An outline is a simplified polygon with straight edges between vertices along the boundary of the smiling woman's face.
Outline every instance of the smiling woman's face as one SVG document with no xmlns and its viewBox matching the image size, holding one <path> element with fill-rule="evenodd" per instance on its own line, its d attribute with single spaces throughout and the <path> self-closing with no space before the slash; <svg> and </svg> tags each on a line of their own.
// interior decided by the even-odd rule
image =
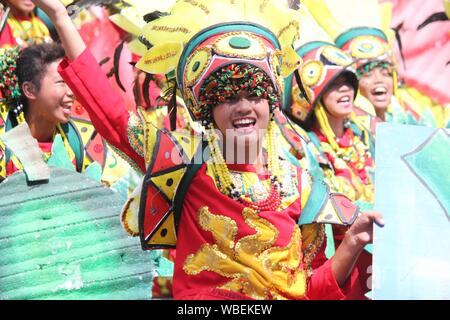
<svg viewBox="0 0 450 320">
<path fill-rule="evenodd" d="M 231 142 L 235 143 L 238 151 L 242 147 L 247 148 L 251 146 L 257 146 L 257 148 L 262 148 L 262 144 L 268 125 L 270 116 L 268 100 L 257 97 L 249 96 L 247 92 L 243 91 L 237 96 L 228 99 L 225 103 L 219 104 L 213 108 L 213 119 L 217 127 L 221 132 L 225 141 Z"/>
<path fill-rule="evenodd" d="M 391 102 L 391 98 L 393 93 L 393 77 L 390 71 L 381 67 L 377 67 L 369 72 L 363 73 L 359 83 L 360 87 L 361 94 L 367 98 L 377 110 L 384 110 L 388 107 Z"/>
<path fill-rule="evenodd" d="M 353 103 L 355 92 L 351 84 L 347 79 L 345 75 L 342 75 L 336 79 L 323 95 L 322 100 L 325 107 L 330 114 L 335 117 L 344 119 L 349 117 L 352 111 L 353 107 Z"/>
</svg>

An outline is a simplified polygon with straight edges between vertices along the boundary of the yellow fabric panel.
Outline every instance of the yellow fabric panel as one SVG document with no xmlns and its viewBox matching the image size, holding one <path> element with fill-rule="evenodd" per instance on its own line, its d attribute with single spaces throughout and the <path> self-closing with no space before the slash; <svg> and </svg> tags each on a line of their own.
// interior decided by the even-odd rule
<svg viewBox="0 0 450 320">
<path fill-rule="evenodd" d="M 339 224 L 343 224 L 342 220 L 341 220 L 336 211 L 331 201 L 328 199 L 323 210 L 321 212 L 317 220 L 318 223 L 325 222 L 323 223 Z"/>
<path fill-rule="evenodd" d="M 172 245 L 176 243 L 176 239 L 177 239 L 176 235 L 174 215 L 172 211 L 164 222 L 161 225 L 157 230 L 155 234 L 150 238 L 149 244 L 163 244 Z"/>
<path fill-rule="evenodd" d="M 111 185 L 126 175 L 127 175 L 130 170 L 130 165 L 122 158 L 107 144 L 107 151 L 106 160 L 102 175 L 101 181 L 107 185 Z"/>
<path fill-rule="evenodd" d="M 185 154 L 191 159 L 194 155 L 200 145 L 201 145 L 202 141 L 202 136 L 193 134 L 191 132 L 187 131 L 183 131 L 179 132 L 173 132 L 171 133 L 174 138 L 175 138 L 182 148 Z"/>
<path fill-rule="evenodd" d="M 186 168 L 182 168 L 175 171 L 172 171 L 166 174 L 157 176 L 156 177 L 152 177 L 151 180 L 168 198 L 168 199 L 172 199 L 174 198 L 177 187 L 184 174 L 186 170 Z"/>
</svg>

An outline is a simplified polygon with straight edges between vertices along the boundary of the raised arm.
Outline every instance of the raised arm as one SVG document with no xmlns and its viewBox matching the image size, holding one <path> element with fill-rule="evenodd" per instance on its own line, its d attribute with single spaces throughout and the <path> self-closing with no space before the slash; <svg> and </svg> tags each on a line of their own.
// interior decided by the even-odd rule
<svg viewBox="0 0 450 320">
<path fill-rule="evenodd" d="M 82 54 L 86 48 L 85 44 L 69 16 L 67 10 L 59 0 L 31 0 L 48 15 L 54 24 L 68 58 L 72 61 Z"/>
<path fill-rule="evenodd" d="M 87 111 L 96 130 L 112 145 L 121 151 L 121 155 L 134 167 L 138 168 L 145 173 L 146 166 L 144 158 L 143 146 L 149 144 L 144 142 L 143 125 L 140 118 L 127 110 L 123 98 L 112 86 L 96 60 L 88 50 L 76 28 L 70 18 L 65 7 L 57 0 L 31 0 L 48 14 L 54 23 L 61 40 L 67 56 L 61 63 L 58 70 L 64 80 L 74 93 L 77 99 Z M 148 140 L 153 135 L 147 135 Z"/>
</svg>

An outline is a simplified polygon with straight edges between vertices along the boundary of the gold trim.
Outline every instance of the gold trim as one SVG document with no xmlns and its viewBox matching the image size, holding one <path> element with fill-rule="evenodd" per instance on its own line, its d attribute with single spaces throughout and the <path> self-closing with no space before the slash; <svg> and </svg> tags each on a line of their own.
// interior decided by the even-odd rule
<svg viewBox="0 0 450 320">
<path fill-rule="evenodd" d="M 143 125 L 141 119 L 136 115 L 133 112 L 129 112 L 130 116 L 129 117 L 127 128 L 127 138 L 130 145 L 137 154 L 144 157 L 144 134 Z"/>
<path fill-rule="evenodd" d="M 335 47 L 331 46 L 325 46 L 323 49 L 321 54 L 328 60 L 333 63 L 339 66 L 347 66 L 352 63 L 353 60 L 352 57 L 345 52 Z M 345 57 L 341 57 L 337 55 L 341 54 Z"/>
<path fill-rule="evenodd" d="M 282 76 L 282 65 L 279 59 L 279 55 L 282 53 L 277 50 L 278 51 L 275 51 L 270 54 L 269 63 L 272 73 L 275 77 L 278 87 L 278 95 L 281 100 L 285 89 L 284 84 L 284 80 Z M 278 75 L 276 67 L 278 66 L 280 69 L 280 75 Z M 281 101 L 279 101 L 280 103 L 281 105 Z"/>
<path fill-rule="evenodd" d="M 185 87 L 190 87 L 195 85 L 207 69 L 211 62 L 212 56 L 212 54 L 211 47 L 207 46 L 199 49 L 193 52 L 189 57 L 185 65 L 184 73 L 183 78 Z M 190 64 L 192 59 L 193 59 L 201 52 L 206 52 L 207 56 L 207 63 L 200 67 L 201 69 L 194 72 L 194 74 L 197 73 L 197 75 L 193 77 L 190 81 L 187 79 L 189 70 L 187 69 L 192 66 Z"/>
<path fill-rule="evenodd" d="M 217 38 L 212 46 L 213 50 L 218 54 L 226 57 L 241 58 L 259 60 L 264 60 L 267 56 L 267 51 L 263 41 L 258 37 L 251 33 L 247 32 L 229 32 Z M 217 45 L 224 39 L 233 37 L 234 36 L 246 36 L 256 41 L 264 52 L 259 54 L 241 54 L 238 50 L 230 52 L 225 51 Z M 253 51 L 252 45 L 249 49 Z M 233 49 L 230 47 L 231 51 Z"/>
<path fill-rule="evenodd" d="M 302 232 L 304 236 L 303 238 L 304 242 L 306 237 L 305 237 L 307 232 L 313 232 L 317 230 L 316 235 L 312 241 L 303 249 L 303 259 L 308 278 L 312 275 L 312 263 L 316 256 L 322 246 L 323 242 L 325 238 L 325 224 L 312 224 L 308 225 L 303 226 Z M 307 230 L 311 228 L 318 228 L 314 230 Z M 305 245 L 305 242 L 302 244 Z"/>
</svg>

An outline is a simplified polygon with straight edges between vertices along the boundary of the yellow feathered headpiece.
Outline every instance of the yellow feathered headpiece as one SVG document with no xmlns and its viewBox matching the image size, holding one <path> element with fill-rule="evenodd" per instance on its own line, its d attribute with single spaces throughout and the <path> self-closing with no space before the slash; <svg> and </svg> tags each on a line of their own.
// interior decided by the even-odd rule
<svg viewBox="0 0 450 320">
<path fill-rule="evenodd" d="M 164 13 L 168 11 L 175 2 L 175 0 L 154 1 L 132 0 L 127 0 L 127 6 L 123 7 L 120 12 L 110 16 L 110 20 L 119 27 L 129 33 L 133 37 L 128 43 L 128 47 L 130 51 L 137 55 L 142 56 L 147 52 L 147 48 L 138 38 L 146 24 L 145 20 L 147 15 Z"/>
<path fill-rule="evenodd" d="M 270 78 L 279 96 L 282 97 L 283 87 L 283 78 L 293 72 L 300 63 L 300 59 L 291 47 L 299 34 L 299 24 L 297 12 L 288 8 L 284 1 L 270 0 L 180 0 L 169 10 L 167 15 L 150 22 L 144 28 L 140 40 L 150 48 L 135 66 L 146 72 L 153 74 L 169 74 L 169 77 L 175 78 L 181 93 L 194 119 L 199 120 L 202 107 L 199 101 L 199 92 L 202 85 L 209 75 L 221 67 L 231 64 L 250 64 L 264 71 Z"/>
<path fill-rule="evenodd" d="M 342 0 L 338 1 L 332 0 L 303 0 L 302 4 L 306 5 L 322 28 L 327 31 L 338 47 L 349 53 L 356 59 L 361 59 L 361 63 L 371 59 L 386 60 L 392 61 L 392 46 L 395 36 L 394 31 L 390 28 L 390 24 L 392 16 L 392 3 L 387 3 L 379 4 L 377 0 Z"/>
</svg>

